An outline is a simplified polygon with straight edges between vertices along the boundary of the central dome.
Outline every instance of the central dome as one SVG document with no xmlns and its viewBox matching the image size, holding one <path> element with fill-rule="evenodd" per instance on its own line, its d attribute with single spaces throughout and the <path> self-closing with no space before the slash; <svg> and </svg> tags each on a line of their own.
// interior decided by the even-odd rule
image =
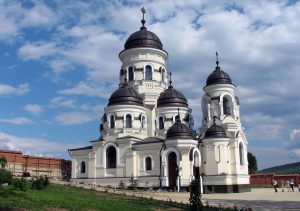
<svg viewBox="0 0 300 211">
<path fill-rule="evenodd" d="M 184 95 L 178 91 L 173 88 L 173 86 L 169 86 L 168 89 L 161 93 L 158 99 L 157 103 L 157 107 L 188 107 L 188 102 Z"/>
<path fill-rule="evenodd" d="M 125 84 L 124 84 L 117 89 L 111 96 L 109 99 L 109 101 L 108 106 L 115 105 L 134 105 L 143 106 L 143 97 L 137 92 L 132 88 L 125 82 Z"/>
<path fill-rule="evenodd" d="M 140 22 L 143 24 L 139 31 L 137 31 L 130 35 L 126 42 L 125 43 L 124 48 L 125 50 L 133 48 L 140 48 L 144 47 L 155 48 L 161 50 L 163 50 L 163 46 L 160 40 L 156 34 L 152 32 L 147 30 L 147 28 L 143 25 L 145 24 L 145 20 L 144 19 Z"/>
</svg>

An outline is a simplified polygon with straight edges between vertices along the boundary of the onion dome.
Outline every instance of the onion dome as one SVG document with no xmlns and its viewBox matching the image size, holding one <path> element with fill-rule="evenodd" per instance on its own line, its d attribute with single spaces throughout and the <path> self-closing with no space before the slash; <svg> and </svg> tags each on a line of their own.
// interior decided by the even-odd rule
<svg viewBox="0 0 300 211">
<path fill-rule="evenodd" d="M 184 95 L 180 93 L 180 92 L 173 88 L 172 84 L 171 77 L 172 74 L 170 72 L 170 78 L 169 85 L 168 89 L 167 89 L 163 92 L 160 95 L 157 102 L 157 107 L 188 107 L 188 102 Z"/>
<path fill-rule="evenodd" d="M 125 43 L 124 48 L 125 50 L 133 48 L 140 48 L 144 47 L 155 48 L 161 50 L 163 50 L 163 46 L 160 40 L 156 34 L 152 32 L 147 30 L 147 29 L 144 25 L 146 21 L 144 20 L 144 16 L 141 22 L 142 24 L 142 26 L 139 31 L 137 31 L 130 35 L 126 42 Z"/>
<path fill-rule="evenodd" d="M 168 130 L 166 136 L 167 139 L 193 139 L 193 133 L 192 129 L 187 126 L 178 119 Z"/>
<path fill-rule="evenodd" d="M 210 74 L 208 78 L 207 77 L 206 86 L 207 86 L 215 84 L 231 84 L 233 85 L 230 77 L 227 73 L 222 70 L 221 69 L 219 66 L 218 55 L 216 51 L 217 59 L 216 63 L 217 65 L 214 71 Z"/>
<path fill-rule="evenodd" d="M 206 130 L 205 134 L 205 138 L 227 138 L 225 131 L 222 126 L 216 125 L 215 120 L 213 124 L 213 125 Z"/>
<path fill-rule="evenodd" d="M 136 91 L 127 84 L 127 80 L 125 80 L 125 83 L 118 88 L 111 96 L 109 99 L 109 101 L 108 106 L 115 105 L 132 105 L 143 106 L 143 97 Z"/>
</svg>

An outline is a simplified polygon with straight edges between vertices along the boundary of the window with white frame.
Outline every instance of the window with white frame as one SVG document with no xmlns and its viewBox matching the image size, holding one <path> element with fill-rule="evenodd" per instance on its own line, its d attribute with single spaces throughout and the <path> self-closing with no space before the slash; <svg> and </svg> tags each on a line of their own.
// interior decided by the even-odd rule
<svg viewBox="0 0 300 211">
<path fill-rule="evenodd" d="M 162 82 L 166 82 L 166 72 L 164 68 L 162 68 L 161 71 L 161 80 Z"/>
<path fill-rule="evenodd" d="M 80 173 L 85 173 L 86 171 L 86 166 L 85 161 L 82 161 L 80 167 Z"/>
<path fill-rule="evenodd" d="M 106 168 L 116 168 L 116 150 L 114 146 L 111 146 L 107 148 L 106 153 Z"/>
<path fill-rule="evenodd" d="M 240 165 L 244 165 L 244 153 L 243 144 L 241 143 L 239 143 L 239 153 Z"/>
<path fill-rule="evenodd" d="M 164 129 L 164 119 L 161 115 L 158 120 L 159 120 L 158 128 L 160 129 Z"/>
<path fill-rule="evenodd" d="M 145 170 L 147 171 L 152 170 L 152 161 L 151 157 L 146 157 L 145 160 Z"/>
<path fill-rule="evenodd" d="M 128 69 L 128 80 L 130 81 L 134 80 L 134 69 L 131 65 Z"/>
<path fill-rule="evenodd" d="M 147 121 L 145 116 L 143 114 L 141 117 L 141 127 L 142 129 L 146 129 L 147 127 Z"/>
<path fill-rule="evenodd" d="M 132 118 L 131 114 L 126 114 L 125 119 L 125 128 L 132 128 Z"/>
<path fill-rule="evenodd" d="M 110 120 L 109 125 L 110 129 L 111 129 L 115 128 L 115 116 L 114 115 L 110 115 L 110 119 L 108 120 Z"/>
<path fill-rule="evenodd" d="M 152 68 L 151 65 L 146 65 L 145 70 L 145 80 L 152 80 L 153 76 Z"/>
</svg>

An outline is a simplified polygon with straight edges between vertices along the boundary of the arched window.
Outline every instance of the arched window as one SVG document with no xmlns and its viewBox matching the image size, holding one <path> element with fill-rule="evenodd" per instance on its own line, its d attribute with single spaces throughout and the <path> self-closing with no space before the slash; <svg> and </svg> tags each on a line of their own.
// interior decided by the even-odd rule
<svg viewBox="0 0 300 211">
<path fill-rule="evenodd" d="M 223 100 L 223 111 L 224 115 L 227 114 L 227 115 L 231 115 L 232 114 L 232 110 L 229 101 L 228 103 L 228 99 L 224 97 Z"/>
<path fill-rule="evenodd" d="M 129 114 L 128 113 L 125 117 L 125 128 L 132 128 L 132 116 Z"/>
<path fill-rule="evenodd" d="M 114 115 L 110 115 L 110 127 L 112 130 L 115 126 L 115 119 Z"/>
<path fill-rule="evenodd" d="M 107 148 L 106 155 L 106 168 L 116 168 L 116 150 L 114 146 L 111 146 Z"/>
<path fill-rule="evenodd" d="M 159 118 L 159 129 L 164 129 L 164 119 L 161 115 Z"/>
<path fill-rule="evenodd" d="M 86 165 L 84 161 L 82 161 L 80 167 L 80 173 L 85 173 L 86 169 Z"/>
<path fill-rule="evenodd" d="M 146 117 L 143 115 L 141 118 L 141 127 L 142 129 L 146 129 L 147 125 L 146 121 Z"/>
<path fill-rule="evenodd" d="M 174 122 L 176 122 L 180 121 L 180 116 L 178 115 L 176 115 L 174 119 Z"/>
<path fill-rule="evenodd" d="M 145 162 L 146 170 L 152 170 L 152 161 L 151 157 L 146 157 Z"/>
<path fill-rule="evenodd" d="M 134 70 L 132 66 L 131 65 L 128 69 L 128 80 L 131 81 L 134 79 Z"/>
<path fill-rule="evenodd" d="M 244 152 L 243 145 L 241 142 L 239 145 L 239 151 L 240 165 L 244 165 Z"/>
<path fill-rule="evenodd" d="M 149 65 L 148 64 L 145 68 L 145 80 L 152 80 L 152 67 Z"/>
<path fill-rule="evenodd" d="M 161 75 L 161 80 L 162 82 L 166 82 L 166 81 L 165 73 L 166 75 L 165 71 L 166 72 L 164 68 L 162 68 Z"/>
</svg>

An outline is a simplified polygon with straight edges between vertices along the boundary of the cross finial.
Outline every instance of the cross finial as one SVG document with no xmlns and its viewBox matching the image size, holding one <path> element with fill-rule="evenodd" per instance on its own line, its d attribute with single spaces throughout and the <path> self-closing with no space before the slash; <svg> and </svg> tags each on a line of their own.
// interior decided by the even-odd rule
<svg viewBox="0 0 300 211">
<path fill-rule="evenodd" d="M 146 21 L 145 22 L 144 16 L 146 12 L 145 8 L 143 7 L 142 6 L 141 11 L 143 15 L 143 17 L 141 21 L 142 25 L 141 29 L 145 29 L 147 27 L 144 26 Z"/>
<path fill-rule="evenodd" d="M 172 85 L 172 81 L 171 79 L 172 75 L 172 72 L 170 72 L 169 75 L 169 87 L 173 86 Z"/>
<path fill-rule="evenodd" d="M 219 66 L 218 53 L 216 50 L 216 62 L 218 68 Z"/>
</svg>

